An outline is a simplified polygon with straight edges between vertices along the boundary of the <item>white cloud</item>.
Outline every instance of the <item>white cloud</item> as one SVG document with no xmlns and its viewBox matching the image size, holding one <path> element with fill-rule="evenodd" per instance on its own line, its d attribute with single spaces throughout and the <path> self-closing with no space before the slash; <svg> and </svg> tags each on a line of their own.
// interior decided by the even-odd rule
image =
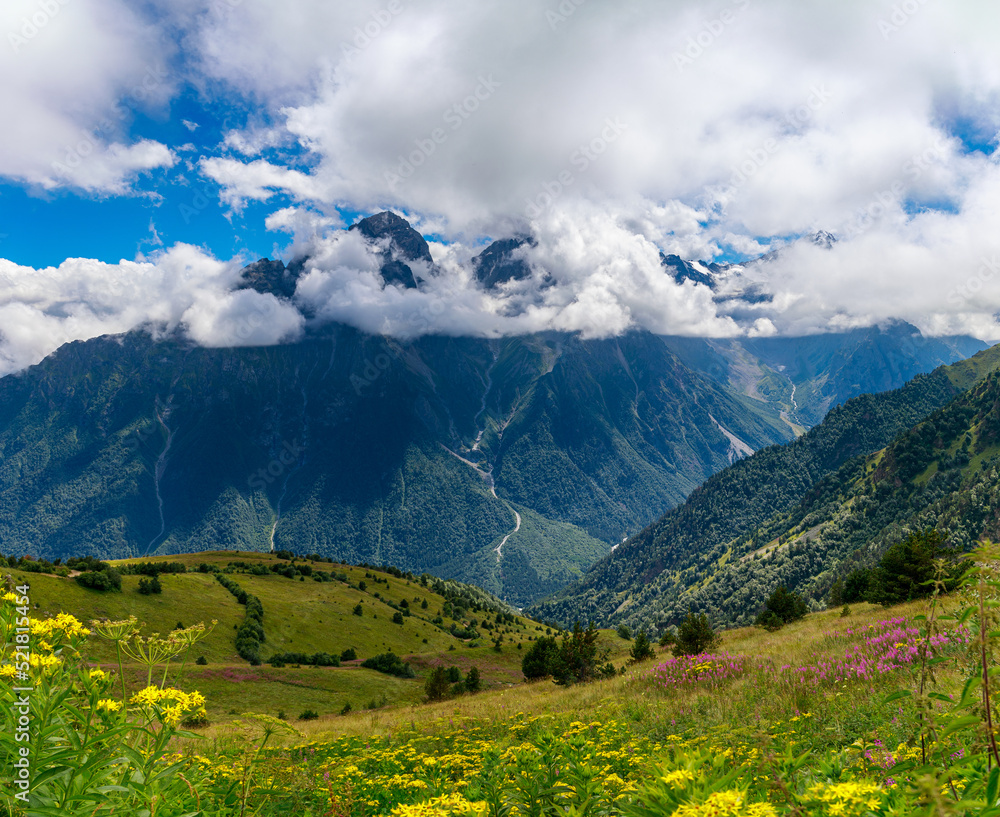
<svg viewBox="0 0 1000 817">
<path fill-rule="evenodd" d="M 94 0 L 82 3 L 74 0 L 8 0 L 0 6 L 0 77 L 0 109 L 5 110 L 3 148 L 0 152 L 0 176 L 50 189 L 68 185 L 101 193 L 126 193 L 135 175 L 148 169 L 173 165 L 172 153 L 163 145 L 146 140 L 130 145 L 127 140 L 128 125 L 135 109 L 151 113 L 161 110 L 174 91 L 175 79 L 167 68 L 172 48 L 129 4 L 118 0 Z"/>
<path fill-rule="evenodd" d="M 195 247 L 179 244 L 139 262 L 122 261 L 114 265 L 87 259 L 68 259 L 56 268 L 32 269 L 0 259 L 0 377 L 38 362 L 65 343 L 145 327 L 155 333 L 181 330 L 197 343 L 206 346 L 272 345 L 298 338 L 306 321 L 300 312 L 288 302 L 251 290 L 232 291 L 240 279 L 240 265 L 216 260 Z"/>
<path fill-rule="evenodd" d="M 285 191 L 302 200 L 321 200 L 325 198 L 322 182 L 298 170 L 280 167 L 262 159 L 246 164 L 233 159 L 219 158 L 209 158 L 200 160 L 200 168 L 203 173 L 222 187 L 221 199 L 236 209 L 240 209 L 247 200 L 265 201 L 279 191 Z"/>
<path fill-rule="evenodd" d="M 780 331 L 872 320 L 894 305 L 927 327 L 990 327 L 991 298 L 968 299 L 963 313 L 941 305 L 942 268 L 962 268 L 991 251 L 991 231 L 976 215 L 976 199 L 999 183 L 982 154 L 969 154 L 954 133 L 961 121 L 981 135 L 1000 131 L 1000 72 L 994 58 L 1000 10 L 992 3 L 922 4 L 902 24 L 889 22 L 894 9 L 860 2 L 795 5 L 779 1 L 716 0 L 692 6 L 652 2 L 580 5 L 572 14 L 555 16 L 528 0 L 490 0 L 457 10 L 451 3 L 358 3 L 347 7 L 302 0 L 294 13 L 268 4 L 214 19 L 197 38 L 205 72 L 269 104 L 273 124 L 228 135 L 229 146 L 252 155 L 264 146 L 295 140 L 311 159 L 310 171 L 281 167 L 271 160 L 208 159 L 202 166 L 232 204 L 266 199 L 280 191 L 323 211 L 335 203 L 368 212 L 389 206 L 418 216 L 426 228 L 459 242 L 534 227 L 550 255 L 575 240 L 573 223 L 564 219 L 565 237 L 550 233 L 547 210 L 571 212 L 584 201 L 665 251 L 692 258 L 765 251 L 784 237 L 827 228 L 843 238 L 834 253 L 807 259 L 816 269 L 782 275 L 771 311 L 789 303 L 789 315 L 769 317 Z M 618 300 L 642 267 L 606 268 L 604 288 L 594 276 L 565 304 L 546 304 L 568 325 L 579 325 L 578 312 L 594 316 L 595 326 L 657 325 L 641 304 Z M 913 263 L 936 254 L 921 283 L 899 300 L 884 296 L 911 281 Z M 669 323 L 720 326 L 691 303 L 694 314 L 685 322 L 672 312 Z M 930 227 L 939 222 L 969 237 L 962 248 Z M 914 217 L 914 209 L 927 204 L 956 212 Z M 619 122 L 622 131 L 608 140 L 607 122 Z"/>
<path fill-rule="evenodd" d="M 627 4 L 584 3 L 554 17 L 555 5 L 522 0 L 486 0 L 457 7 L 442 0 L 389 0 L 223 3 L 195 0 L 156 1 L 157 25 L 146 7 L 115 0 L 55 0 L 60 10 L 37 34 L 0 54 L 0 102 L 9 112 L 0 175 L 38 185 L 126 193 L 137 173 L 175 164 L 178 151 L 192 154 L 187 165 L 218 184 L 229 207 L 286 197 L 264 226 L 293 235 L 292 253 L 314 253 L 297 297 L 320 317 L 406 337 L 428 331 L 487 335 L 557 328 L 597 337 L 639 327 L 658 332 L 714 335 L 816 332 L 904 317 L 929 332 L 999 337 L 1000 276 L 991 265 L 1000 252 L 994 224 L 1000 205 L 998 157 L 969 150 L 962 140 L 985 144 L 1000 131 L 1000 66 L 995 59 L 1000 8 L 993 2 L 923 3 L 889 26 L 894 4 L 719 0 L 684 5 L 640 0 Z M 390 207 L 445 243 L 432 245 L 438 271 L 424 271 L 421 291 L 381 288 L 376 258 L 355 234 L 328 234 L 340 225 L 335 211 L 370 212 Z M 161 112 L 186 81 L 222 108 L 228 122 L 249 116 L 245 128 L 223 127 L 223 142 L 196 161 L 189 146 L 128 139 L 129 108 Z M 751 255 L 784 246 L 775 262 L 732 272 L 716 293 L 721 300 L 752 286 L 770 300 L 717 302 L 704 287 L 675 284 L 658 266 L 659 251 L 708 260 L 733 252 Z M 2 302 L 11 314 L 6 354 L 30 360 L 49 342 L 24 324 L 26 308 L 60 338 L 105 325 L 86 296 L 68 313 L 15 297 Z M 538 241 L 523 253 L 536 275 L 487 295 L 470 284 L 469 259 L 483 238 L 528 232 Z M 199 301 L 189 292 L 165 312 L 205 343 L 223 342 L 258 297 L 218 287 Z M 154 285 L 142 306 L 122 306 L 115 325 L 148 319 L 156 299 L 174 298 Z M 9 0 L 0 15 L 10 32 L 39 8 L 34 0 Z M 269 330 L 272 341 L 296 335 L 298 320 L 283 306 Z M 842 239 L 828 252 L 793 239 L 820 228 Z M 89 280 L 118 275 L 119 266 L 91 270 Z"/>
<path fill-rule="evenodd" d="M 297 339 L 302 332 L 304 319 L 300 312 L 286 302 L 281 301 L 271 294 L 262 294 L 252 290 L 242 290 L 221 295 L 198 292 L 191 307 L 185 311 L 182 320 L 191 338 L 201 345 L 211 347 L 265 346 Z"/>
</svg>

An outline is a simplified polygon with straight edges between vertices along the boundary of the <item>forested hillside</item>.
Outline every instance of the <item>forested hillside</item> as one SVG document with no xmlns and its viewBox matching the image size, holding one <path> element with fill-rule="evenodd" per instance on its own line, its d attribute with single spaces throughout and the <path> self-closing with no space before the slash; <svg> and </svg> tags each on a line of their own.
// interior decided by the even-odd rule
<svg viewBox="0 0 1000 817">
<path fill-rule="evenodd" d="M 860 397 L 831 412 L 825 421 L 794 443 L 761 451 L 710 479 L 682 505 L 621 546 L 588 572 L 581 582 L 533 608 L 537 615 L 559 621 L 593 618 L 603 625 L 619 621 L 658 627 L 675 622 L 689 607 L 710 612 L 722 622 L 746 622 L 753 618 L 766 595 L 779 581 L 800 589 L 818 604 L 846 560 L 872 559 L 903 533 L 905 521 L 922 511 L 920 522 L 946 520 L 944 506 L 935 517 L 933 503 L 968 507 L 972 497 L 980 498 L 992 470 L 980 470 L 991 455 L 996 430 L 990 408 L 995 377 L 987 374 L 1000 365 L 1000 352 L 995 347 L 952 369 L 947 367 L 917 378 L 895 392 Z M 951 525 L 956 543 L 965 547 L 984 530 L 976 514 L 961 513 Z M 901 434 L 900 439 L 877 457 L 886 459 L 881 469 L 866 457 L 879 451 Z M 960 388 L 986 377 L 964 395 Z M 870 472 L 868 483 L 858 480 Z"/>
</svg>

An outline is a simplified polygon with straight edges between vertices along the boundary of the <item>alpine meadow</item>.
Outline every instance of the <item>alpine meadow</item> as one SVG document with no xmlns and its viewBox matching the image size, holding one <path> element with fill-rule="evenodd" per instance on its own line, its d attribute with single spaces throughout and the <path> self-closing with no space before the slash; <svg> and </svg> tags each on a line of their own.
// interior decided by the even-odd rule
<svg viewBox="0 0 1000 817">
<path fill-rule="evenodd" d="M 0 100 L 6 113 L 0 169 L 0 817 L 1000 817 L 1000 73 L 1000 9 L 994 3 L 725 1 L 692 2 L 313 0 L 8 0 L 0 9 Z"/>
</svg>

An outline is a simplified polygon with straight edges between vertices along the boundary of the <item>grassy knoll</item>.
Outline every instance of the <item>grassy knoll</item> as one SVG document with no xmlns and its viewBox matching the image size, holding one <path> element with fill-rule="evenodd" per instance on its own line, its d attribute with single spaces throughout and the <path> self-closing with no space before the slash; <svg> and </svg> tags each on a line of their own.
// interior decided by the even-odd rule
<svg viewBox="0 0 1000 817">
<path fill-rule="evenodd" d="M 293 719 L 308 709 L 332 718 L 348 704 L 355 711 L 396 704 L 415 704 L 423 699 L 426 674 L 437 665 L 457 667 L 464 676 L 475 665 L 486 689 L 521 683 L 520 658 L 536 637 L 546 634 L 545 626 L 519 615 L 497 624 L 495 610 L 455 610 L 455 602 L 418 579 L 403 578 L 367 568 L 297 559 L 294 564 L 341 576 L 337 581 L 315 581 L 310 576 L 252 575 L 245 566 L 291 564 L 270 554 L 223 551 L 115 562 L 120 566 L 143 561 L 184 563 L 190 572 L 160 574 L 162 594 L 140 595 L 138 575 L 122 575 L 122 592 L 100 592 L 84 588 L 71 578 L 4 568 L 0 574 L 30 584 L 33 614 L 41 619 L 65 611 L 86 623 L 95 619 L 123 620 L 133 614 L 143 625 L 143 633 L 165 635 L 180 626 L 219 621 L 212 633 L 190 651 L 181 669 L 179 659 L 173 663 L 167 679 L 184 688 L 197 688 L 206 695 L 209 719 L 218 724 L 248 710 L 277 715 L 280 711 Z M 253 667 L 237 655 L 234 638 L 246 611 L 212 573 L 197 572 L 201 564 L 227 571 L 237 562 L 244 565 L 224 574 L 261 601 L 264 609 L 264 665 Z M 339 667 L 269 666 L 266 660 L 275 653 L 329 653 L 337 656 L 352 648 L 358 658 Z M 410 663 L 417 677 L 404 680 L 358 666 L 365 658 L 391 651 Z M 113 644 L 92 636 L 83 651 L 87 660 L 110 669 L 118 668 Z M 127 688 L 134 690 L 146 686 L 147 669 L 125 662 Z M 627 650 L 627 644 L 609 631 L 603 637 L 616 660 Z M 473 626 L 479 637 L 457 637 L 448 631 L 453 625 L 464 631 Z M 502 634 L 501 651 L 496 652 L 492 641 Z M 206 666 L 194 665 L 197 657 L 204 657 Z M 402 624 L 392 619 L 399 613 Z M 353 613 L 360 603 L 361 615 Z"/>
</svg>

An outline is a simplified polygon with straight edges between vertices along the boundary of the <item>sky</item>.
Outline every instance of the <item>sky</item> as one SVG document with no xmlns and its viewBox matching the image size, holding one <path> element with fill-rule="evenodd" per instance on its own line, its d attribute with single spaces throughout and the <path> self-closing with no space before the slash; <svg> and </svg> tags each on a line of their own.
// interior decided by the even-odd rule
<svg viewBox="0 0 1000 817">
<path fill-rule="evenodd" d="M 928 334 L 1000 339 L 1000 168 L 996 151 L 1000 129 L 1000 9 L 995 2 L 707 0 L 700 2 L 564 0 L 359 0 L 349 3 L 322 0 L 5 0 L 0 10 L 0 266 L 0 375 L 32 365 L 67 341 L 134 329 L 179 332 L 204 345 L 270 344 L 295 340 L 314 322 L 334 320 L 402 338 L 425 333 L 495 336 L 553 329 L 601 338 L 635 329 L 694 336 L 802 335 L 906 319 Z M 416 291 L 383 286 L 376 251 L 344 227 L 387 208 L 407 218 L 430 242 L 434 262 Z M 487 293 L 474 284 L 470 261 L 490 240 L 531 234 L 521 253 L 533 276 Z M 293 301 L 236 289 L 241 265 L 261 257 L 310 259 Z M 716 291 L 664 274 L 660 253 L 737 265 Z M 808 237 L 822 229 L 838 237 L 832 248 L 818 247 Z M 738 296 L 750 286 L 768 297 L 745 302 Z M 775 249 L 765 264 L 748 263 Z"/>
</svg>

